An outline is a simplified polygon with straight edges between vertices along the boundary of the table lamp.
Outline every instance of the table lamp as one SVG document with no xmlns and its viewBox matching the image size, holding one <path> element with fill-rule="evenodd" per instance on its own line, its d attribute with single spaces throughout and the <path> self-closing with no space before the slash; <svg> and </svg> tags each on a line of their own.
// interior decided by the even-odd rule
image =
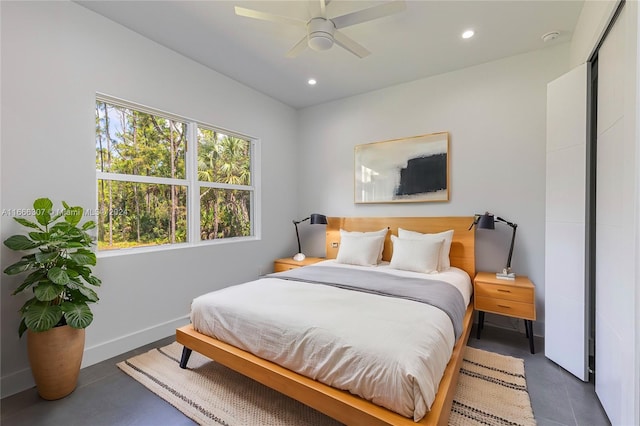
<svg viewBox="0 0 640 426">
<path fill-rule="evenodd" d="M 298 224 L 310 220 L 310 224 L 322 224 L 327 225 L 327 219 L 325 215 L 317 214 L 311 214 L 310 216 L 303 219 L 299 221 L 292 221 L 295 227 L 298 247 L 298 253 L 293 256 L 293 259 L 297 261 L 302 261 L 307 257 L 302 253 L 300 239 L 298 229 Z"/>
<path fill-rule="evenodd" d="M 510 246 L 507 262 L 505 267 L 502 272 L 496 273 L 496 278 L 500 279 L 515 280 L 515 274 L 511 270 L 511 262 L 517 226 L 517 224 L 508 221 L 500 217 L 496 217 L 492 214 L 487 212 L 482 215 L 476 215 L 474 221 L 469 229 L 471 229 L 474 225 L 479 229 L 495 229 L 495 221 L 503 223 L 511 227 L 513 230 Z"/>
</svg>

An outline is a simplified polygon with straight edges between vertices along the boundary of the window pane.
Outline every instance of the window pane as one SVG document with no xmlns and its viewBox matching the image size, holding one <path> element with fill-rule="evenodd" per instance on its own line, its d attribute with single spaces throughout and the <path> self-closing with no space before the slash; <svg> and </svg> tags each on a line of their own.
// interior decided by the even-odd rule
<svg viewBox="0 0 640 426">
<path fill-rule="evenodd" d="M 207 240 L 223 238 L 246 236 L 251 236 L 250 211 L 251 195 L 250 191 L 209 188 L 202 187 L 200 190 L 200 235 L 201 240 Z"/>
<path fill-rule="evenodd" d="M 141 112 L 128 108 L 110 104 L 97 100 L 96 105 L 96 169 L 101 172 L 184 179 L 185 173 L 186 124 L 158 116 Z"/>
<path fill-rule="evenodd" d="M 198 181 L 243 185 L 251 185 L 250 141 L 226 135 L 212 129 L 198 128 Z"/>
<path fill-rule="evenodd" d="M 187 187 L 183 186 L 114 181 L 110 180 L 98 180 L 98 250 L 105 250 L 187 242 Z"/>
</svg>

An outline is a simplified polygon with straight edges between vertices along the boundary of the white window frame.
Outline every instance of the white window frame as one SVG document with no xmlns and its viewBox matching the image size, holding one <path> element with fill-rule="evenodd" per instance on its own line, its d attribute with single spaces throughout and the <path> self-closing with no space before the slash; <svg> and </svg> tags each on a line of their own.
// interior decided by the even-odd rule
<svg viewBox="0 0 640 426">
<path fill-rule="evenodd" d="M 135 175 L 96 171 L 96 211 L 98 211 L 98 180 L 109 180 L 141 183 L 185 186 L 187 190 L 187 242 L 181 243 L 170 243 L 153 246 L 133 247 L 120 249 L 96 250 L 96 254 L 100 257 L 108 257 L 129 254 L 178 249 L 187 247 L 233 243 L 260 240 L 261 236 L 260 173 L 260 144 L 258 138 L 232 131 L 206 123 L 128 101 L 101 93 L 97 92 L 95 102 L 103 102 L 172 120 L 185 123 L 187 127 L 187 144 L 185 155 L 185 179 Z M 251 179 L 249 185 L 236 185 L 213 182 L 198 182 L 197 157 L 198 146 L 197 131 L 201 127 L 245 140 L 250 143 L 250 167 Z M 220 189 L 232 189 L 250 192 L 250 214 L 251 235 L 247 236 L 223 238 L 208 240 L 200 240 L 200 207 L 199 196 L 201 187 L 210 187 Z"/>
</svg>

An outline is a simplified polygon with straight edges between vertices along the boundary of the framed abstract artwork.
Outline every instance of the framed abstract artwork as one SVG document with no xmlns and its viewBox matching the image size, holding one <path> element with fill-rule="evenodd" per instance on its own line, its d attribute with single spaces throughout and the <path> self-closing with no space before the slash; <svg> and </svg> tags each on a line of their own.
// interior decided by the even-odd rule
<svg viewBox="0 0 640 426">
<path fill-rule="evenodd" d="M 355 203 L 425 202 L 449 201 L 449 142 L 448 131 L 405 138 L 358 145 L 355 148 Z"/>
</svg>

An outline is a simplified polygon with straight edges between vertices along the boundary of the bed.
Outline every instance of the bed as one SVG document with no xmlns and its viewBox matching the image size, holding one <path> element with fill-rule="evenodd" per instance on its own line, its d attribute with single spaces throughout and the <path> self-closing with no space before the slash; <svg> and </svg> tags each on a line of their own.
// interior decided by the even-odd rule
<svg viewBox="0 0 640 426">
<path fill-rule="evenodd" d="M 192 324 L 179 328 L 176 333 L 177 341 L 185 346 L 181 367 L 185 368 L 190 352 L 194 350 L 249 377 L 314 408 L 345 424 L 447 424 L 463 350 L 468 338 L 472 317 L 470 290 L 464 297 L 457 327 L 447 317 L 452 315 L 432 306 L 417 308 L 415 301 L 403 298 L 382 304 L 380 296 L 321 285 L 305 284 L 301 286 L 295 273 L 292 278 L 276 275 L 202 296 L 193 301 Z M 387 262 L 392 261 L 393 241 L 399 228 L 429 234 L 454 230 L 449 256 L 452 275 L 466 275 L 468 284 L 475 271 L 474 233 L 468 229 L 473 217 L 442 217 L 438 218 L 328 218 L 326 245 L 326 259 L 336 259 L 343 255 L 349 237 L 340 238 L 344 231 L 370 231 L 388 228 L 384 241 L 381 264 L 373 268 L 345 265 L 329 260 L 313 267 L 299 268 L 299 272 L 331 275 L 339 269 L 375 269 L 386 274 L 396 274 Z M 387 371 L 356 351 L 352 355 L 351 346 L 363 345 L 372 349 L 372 356 L 381 359 L 389 358 L 394 351 L 385 352 L 385 345 L 375 341 L 376 331 L 389 327 L 384 323 L 375 323 L 375 318 L 366 316 L 367 311 L 377 311 L 388 308 L 392 317 L 410 321 L 432 322 L 434 331 L 407 328 L 405 323 L 403 333 L 420 335 L 415 349 L 403 340 L 394 341 L 408 353 L 431 351 L 433 362 L 428 364 L 429 374 L 413 368 L 416 363 L 411 359 L 407 372 L 393 364 L 388 371 L 400 371 L 376 382 L 389 382 L 390 389 L 413 387 L 409 396 L 413 401 L 405 402 L 399 390 L 397 400 L 390 397 L 394 390 L 372 388 L 365 374 L 358 374 L 360 387 L 353 389 L 341 382 L 340 368 L 358 365 L 352 371 L 376 370 L 370 377 L 380 377 L 377 371 Z M 225 299 L 238 299 L 239 291 L 247 291 L 246 305 L 253 311 L 268 310 L 261 315 L 274 317 L 274 324 L 264 326 L 260 320 L 228 312 Z M 285 348 L 300 346 L 302 351 L 294 357 L 281 349 L 271 350 L 277 335 L 287 335 L 289 327 L 293 331 L 297 328 L 314 330 L 283 344 Z M 368 307 L 357 314 L 363 316 L 363 324 L 376 329 L 359 332 L 351 319 L 341 320 L 341 305 L 358 307 L 362 304 Z M 339 330 L 338 339 L 353 338 L 354 342 L 335 348 L 327 344 L 326 331 L 332 321 L 343 325 Z M 331 305 L 330 315 L 313 317 L 311 303 L 308 308 L 303 305 L 305 299 Z M 280 308 L 273 301 L 296 306 L 297 310 L 285 313 L 291 318 L 275 318 Z M 444 343 L 433 344 L 433 350 L 421 340 L 433 340 L 430 333 L 441 337 Z M 301 311 L 308 311 L 313 328 L 300 323 Z M 250 329 L 234 336 L 232 327 L 239 323 L 247 325 Z M 213 317 L 204 317 L 202 306 L 212 306 Z M 335 365 L 324 362 L 318 353 L 339 361 Z M 389 329 L 385 341 L 393 341 L 393 329 Z M 253 293 L 256 300 L 265 300 L 264 306 L 250 300 Z M 400 270 L 399 275 L 424 275 Z M 444 356 L 438 345 L 447 347 Z M 369 333 L 369 340 L 359 338 Z M 342 242 L 343 253 L 338 252 Z M 364 271 L 356 274 L 373 273 Z"/>
</svg>

